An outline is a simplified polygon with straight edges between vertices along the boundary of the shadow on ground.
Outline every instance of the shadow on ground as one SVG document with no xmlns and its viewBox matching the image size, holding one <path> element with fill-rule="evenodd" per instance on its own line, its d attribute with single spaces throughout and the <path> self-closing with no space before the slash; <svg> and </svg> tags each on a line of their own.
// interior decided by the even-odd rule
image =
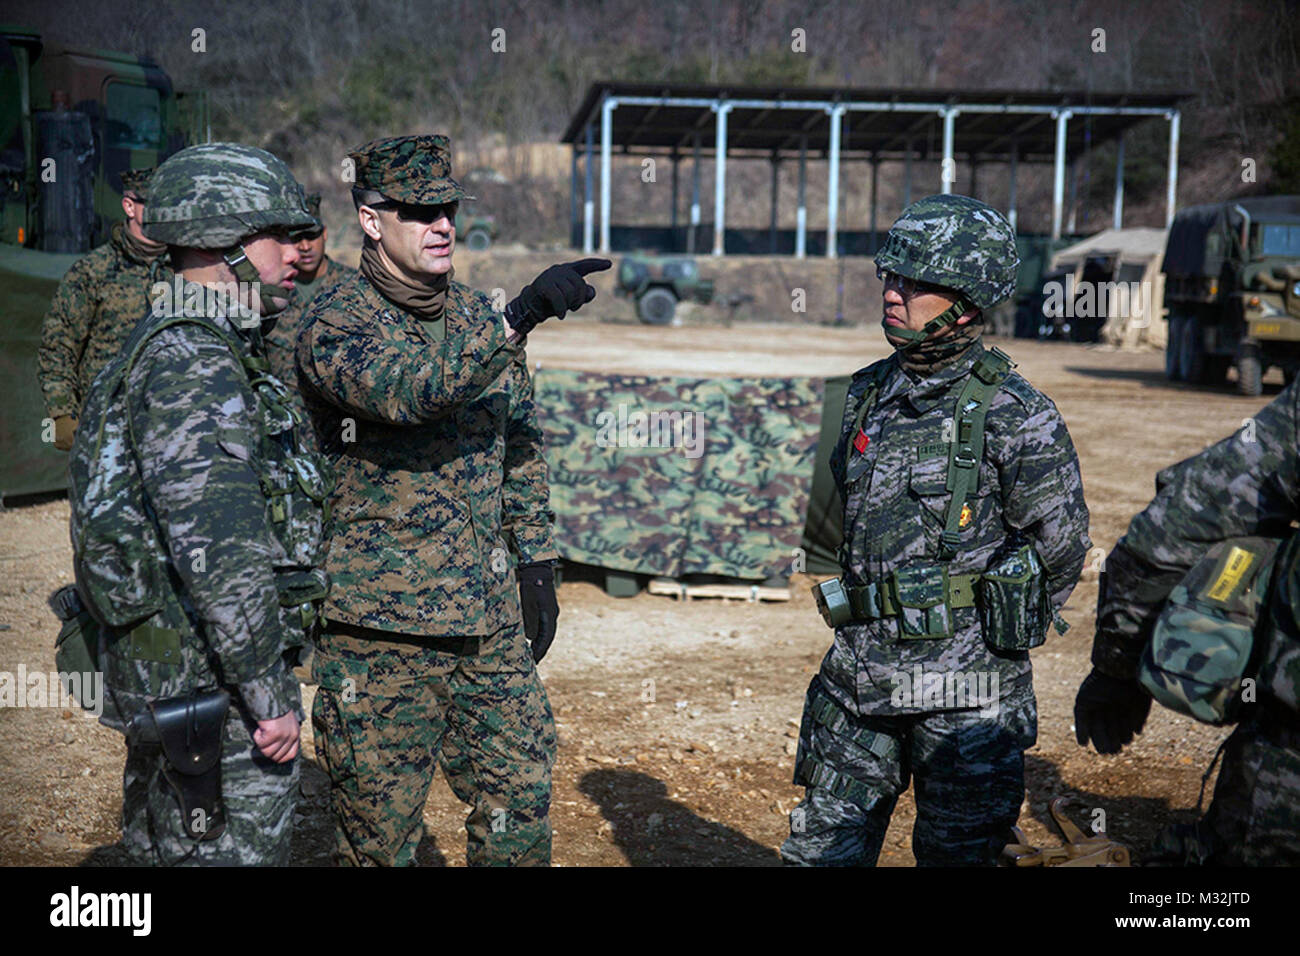
<svg viewBox="0 0 1300 956">
<path fill-rule="evenodd" d="M 1129 848 L 1136 863 L 1149 852 L 1158 834 L 1171 824 L 1192 823 L 1198 816 L 1194 809 L 1177 809 L 1170 806 L 1168 799 L 1133 795 L 1121 796 L 1074 788 L 1065 783 L 1056 765 L 1040 756 L 1026 754 L 1026 791 L 1029 802 L 1028 815 L 1046 827 L 1056 838 L 1060 836 L 1048 809 L 1051 800 L 1059 796 L 1066 797 L 1064 812 L 1084 833 L 1092 832 L 1094 823 L 1103 824 L 1105 832 L 1113 839 Z M 1207 805 L 1213 782 L 1206 789 Z M 1056 845 L 1064 839 L 1054 839 Z"/>
<path fill-rule="evenodd" d="M 584 774 L 577 788 L 599 806 L 602 815 L 613 827 L 612 838 L 631 866 L 689 866 L 693 865 L 780 866 L 779 855 L 774 848 L 757 843 L 738 830 L 700 817 L 684 805 L 669 798 L 666 784 L 653 776 L 630 770 L 599 770 Z"/>
<path fill-rule="evenodd" d="M 1235 397 L 1239 395 L 1235 382 L 1215 386 L 1203 385 L 1190 385 L 1186 383 L 1169 381 L 1161 370 L 1112 368 L 1101 366 L 1094 367 L 1066 366 L 1064 370 L 1086 378 L 1134 382 L 1150 388 L 1157 388 L 1169 391 L 1183 391 L 1201 394 Z M 1284 387 L 1280 384 L 1266 382 L 1263 387 L 1263 395 L 1267 397 L 1280 393 Z"/>
</svg>

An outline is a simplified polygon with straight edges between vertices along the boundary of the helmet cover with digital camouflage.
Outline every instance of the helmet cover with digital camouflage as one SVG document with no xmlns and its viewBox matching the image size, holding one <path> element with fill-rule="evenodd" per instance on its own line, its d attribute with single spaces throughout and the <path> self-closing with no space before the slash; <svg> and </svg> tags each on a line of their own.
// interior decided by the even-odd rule
<svg viewBox="0 0 1300 956">
<path fill-rule="evenodd" d="M 149 182 L 149 199 L 144 212 L 144 231 L 148 238 L 176 247 L 224 251 L 226 261 L 240 283 L 260 283 L 260 277 L 242 249 L 242 241 L 261 232 L 282 231 L 290 234 L 319 225 L 305 205 L 302 189 L 284 162 L 265 150 L 236 143 L 213 143 L 188 147 L 173 155 L 155 170 Z M 262 289 L 261 302 L 263 315 L 281 311 L 293 293 L 269 286 Z"/>
<path fill-rule="evenodd" d="M 875 258 L 877 268 L 955 293 L 957 298 L 953 305 L 928 323 L 922 331 L 887 326 L 890 335 L 907 341 L 906 349 L 921 343 L 971 310 L 988 310 L 1014 293 L 1019 263 L 1014 230 L 1005 217 L 993 207 L 973 198 L 955 194 L 940 194 L 926 197 L 906 207 L 890 229 L 884 245 Z"/>
</svg>

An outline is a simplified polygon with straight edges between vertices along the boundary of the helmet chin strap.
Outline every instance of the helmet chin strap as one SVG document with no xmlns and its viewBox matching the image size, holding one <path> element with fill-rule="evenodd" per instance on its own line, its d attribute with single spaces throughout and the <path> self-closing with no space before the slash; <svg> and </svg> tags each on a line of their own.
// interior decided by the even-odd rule
<svg viewBox="0 0 1300 956">
<path fill-rule="evenodd" d="M 955 324 L 965 313 L 974 309 L 974 305 L 961 295 L 951 306 L 930 321 L 919 331 L 902 327 L 890 327 L 882 317 L 882 325 L 885 330 L 887 337 L 904 340 L 905 344 L 895 347 L 900 351 L 906 351 L 919 345 L 940 331 Z"/>
<path fill-rule="evenodd" d="M 297 289 L 287 290 L 275 288 L 274 292 L 269 290 L 273 288 L 263 284 L 257 269 L 249 259 L 241 242 L 223 252 L 223 260 L 230 268 L 241 286 L 256 287 L 259 291 L 259 315 L 263 320 L 268 319 L 285 310 L 297 295 Z"/>
</svg>

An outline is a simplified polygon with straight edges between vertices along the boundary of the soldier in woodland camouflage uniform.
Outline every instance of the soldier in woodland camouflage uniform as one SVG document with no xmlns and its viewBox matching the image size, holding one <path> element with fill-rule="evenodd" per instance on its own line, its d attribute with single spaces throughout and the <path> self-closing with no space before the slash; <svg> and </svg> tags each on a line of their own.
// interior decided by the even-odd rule
<svg viewBox="0 0 1300 956">
<path fill-rule="evenodd" d="M 116 355 L 138 321 L 149 311 L 149 288 L 154 281 L 170 282 L 172 275 L 163 259 L 167 246 L 149 240 L 142 231 L 151 168 L 122 173 L 124 222 L 113 225 L 110 241 L 78 260 L 62 279 L 45 318 L 38 353 L 38 370 L 47 413 L 55 422 L 55 447 L 70 450 L 81 405 L 96 374 Z"/>
<path fill-rule="evenodd" d="M 232 695 L 220 742 L 220 791 L 227 823 L 218 836 L 198 840 L 187 828 L 162 752 L 129 736 L 124 782 L 123 845 L 138 863 L 221 865 L 286 864 L 299 775 L 297 756 L 302 712 L 298 685 L 291 672 L 312 621 L 313 601 L 323 597 L 328 584 L 323 568 L 325 479 L 319 461 L 305 447 L 284 386 L 266 373 L 258 316 L 281 310 L 292 294 L 296 249 L 290 232 L 314 224 L 287 166 L 264 150 L 218 142 L 181 150 L 157 169 L 146 219 L 147 235 L 170 248 L 185 292 L 142 322 L 90 391 L 70 470 L 73 502 L 81 502 L 125 475 L 141 484 L 147 512 L 131 516 L 130 540 L 143 542 L 144 555 L 120 568 L 157 582 L 158 594 L 119 589 L 102 551 L 85 547 L 92 512 L 73 506 L 73 539 L 78 551 L 78 588 L 102 622 L 120 621 L 124 597 L 143 601 L 149 616 L 110 631 L 101 659 L 115 712 L 109 724 L 119 729 L 156 701 L 224 688 Z M 118 458 L 106 462 L 100 434 L 117 436 Z"/>
<path fill-rule="evenodd" d="M 593 260 L 550 267 L 507 306 L 503 322 L 485 297 L 450 278 L 456 204 L 466 193 L 450 174 L 449 141 L 443 136 L 409 136 L 373 142 L 351 154 L 356 170 L 354 198 L 366 240 L 359 273 L 315 300 L 298 341 L 299 380 L 320 439 L 338 474 L 329 568 L 335 583 L 312 669 L 320 686 L 312 706 L 317 752 L 331 777 L 339 862 L 356 865 L 409 865 L 422 833 L 422 812 L 440 753 L 453 791 L 472 807 L 466 823 L 470 864 L 547 864 L 550 858 L 549 800 L 555 737 L 550 707 L 535 667 L 554 637 L 557 613 L 546 468 L 522 338 L 539 321 L 582 306 L 596 294 L 581 276 L 610 262 Z"/>
<path fill-rule="evenodd" d="M 1016 629 L 987 634 L 975 598 L 984 572 L 1015 545 L 1033 545 L 1053 611 L 1062 606 L 1077 580 L 1089 543 L 1078 461 L 1063 420 L 1051 401 L 981 345 L 982 314 L 1013 291 L 1018 261 L 1012 228 L 997 211 L 971 198 L 944 194 L 913 203 L 896 221 L 876 262 L 884 285 L 884 330 L 896 353 L 856 374 L 849 388 L 842 434 L 830 464 L 844 503 L 843 584 L 853 603 L 807 693 L 794 780 L 808 789 L 791 816 L 791 834 L 781 849 L 786 863 L 810 865 L 874 865 L 897 797 L 913 779 L 917 809 L 912 848 L 921 866 L 993 864 L 1017 818 L 1024 794 L 1023 751 L 1035 743 L 1037 719 L 1029 656 Z M 967 457 L 972 487 L 954 509 L 949 456 L 963 429 L 954 406 L 975 377 L 994 384 L 983 429 L 983 450 Z"/>
<path fill-rule="evenodd" d="M 1091 740 L 1100 754 L 1117 754 L 1144 726 L 1152 700 L 1137 679 L 1138 666 L 1164 603 L 1187 571 L 1217 542 L 1246 535 L 1289 536 L 1292 522 L 1300 519 L 1300 389 L 1293 383 L 1234 435 L 1156 475 L 1157 496 L 1133 521 L 1105 562 L 1097 609 L 1097 630 L 1092 653 L 1093 668 L 1078 692 L 1075 708 L 1077 740 L 1084 747 Z M 1211 806 L 1204 818 L 1190 828 L 1177 827 L 1163 838 L 1157 852 L 1164 862 L 1221 865 L 1300 865 L 1300 685 L 1300 633 L 1296 629 L 1296 567 L 1277 567 L 1271 617 L 1256 639 L 1281 642 L 1266 655 L 1275 665 L 1258 673 L 1257 700 L 1244 706 L 1241 723 L 1227 740 Z"/>
<path fill-rule="evenodd" d="M 297 389 L 297 376 L 294 355 L 297 335 L 301 328 L 303 318 L 315 299 L 344 281 L 356 275 L 356 270 L 330 258 L 325 252 L 328 231 L 320 217 L 321 195 L 315 192 L 306 196 L 306 206 L 318 223 L 297 236 L 297 246 L 299 253 L 298 272 L 294 279 L 297 293 L 289 307 L 265 325 L 264 332 L 267 354 L 273 374 L 286 384 Z"/>
</svg>

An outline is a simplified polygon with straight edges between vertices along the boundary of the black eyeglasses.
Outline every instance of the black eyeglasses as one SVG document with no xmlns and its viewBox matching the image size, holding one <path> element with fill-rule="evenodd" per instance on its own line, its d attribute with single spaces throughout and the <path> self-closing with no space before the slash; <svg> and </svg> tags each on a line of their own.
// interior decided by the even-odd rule
<svg viewBox="0 0 1300 956">
<path fill-rule="evenodd" d="M 920 281 L 877 266 L 876 276 L 886 288 L 892 286 L 896 288 L 905 299 L 911 298 L 919 292 L 934 294 L 948 294 L 948 290 L 940 286 Z"/>
</svg>

